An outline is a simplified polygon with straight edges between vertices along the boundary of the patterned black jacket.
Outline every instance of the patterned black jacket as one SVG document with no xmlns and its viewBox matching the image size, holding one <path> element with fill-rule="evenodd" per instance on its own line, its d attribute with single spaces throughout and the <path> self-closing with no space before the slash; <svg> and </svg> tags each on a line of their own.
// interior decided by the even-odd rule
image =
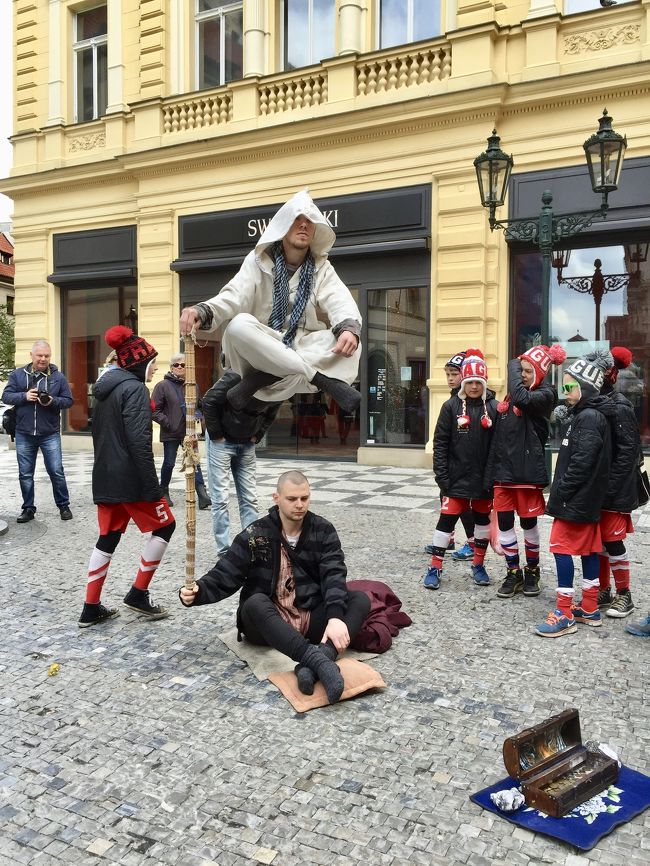
<svg viewBox="0 0 650 866">
<path fill-rule="evenodd" d="M 199 586 L 193 605 L 209 604 L 221 601 L 240 589 L 239 608 L 252 594 L 261 593 L 271 598 L 275 591 L 280 569 L 281 525 L 277 505 L 270 509 L 268 515 L 254 522 L 236 536 L 226 554 L 219 559 L 215 566 L 196 582 Z M 292 566 L 296 587 L 296 607 L 305 610 L 312 610 L 321 604 L 325 606 L 327 618 L 342 618 L 347 611 L 348 593 L 346 586 L 347 570 L 339 538 L 332 524 L 312 512 L 307 512 L 299 539 L 293 552 Z"/>
</svg>

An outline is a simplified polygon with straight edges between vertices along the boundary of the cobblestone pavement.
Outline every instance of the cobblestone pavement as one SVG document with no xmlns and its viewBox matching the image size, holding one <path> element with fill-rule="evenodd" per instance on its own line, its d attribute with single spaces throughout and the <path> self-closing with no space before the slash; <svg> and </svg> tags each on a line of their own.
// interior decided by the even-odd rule
<svg viewBox="0 0 650 866">
<path fill-rule="evenodd" d="M 500 749 L 505 737 L 570 705 L 580 708 L 583 737 L 610 743 L 631 767 L 650 773 L 647 660 L 650 642 L 625 635 L 624 622 L 608 619 L 600 630 L 581 627 L 577 635 L 547 642 L 531 634 L 555 600 L 550 557 L 543 557 L 544 590 L 538 599 L 497 600 L 495 586 L 502 562 L 490 552 L 487 563 L 494 585 L 479 589 L 468 579 L 469 565 L 448 563 L 440 591 L 428 592 L 418 582 L 428 562 L 421 549 L 431 536 L 436 495 L 430 472 L 314 462 L 298 465 L 313 480 L 313 509 L 332 520 L 339 529 L 352 577 L 383 579 L 394 588 L 414 620 L 385 655 L 370 661 L 389 684 L 385 691 L 298 716 L 269 682 L 260 682 L 215 636 L 232 624 L 236 599 L 190 612 L 181 608 L 175 595 L 184 571 L 183 531 L 179 529 L 152 588 L 155 598 L 173 608 L 173 618 L 144 624 L 125 608 L 118 619 L 84 631 L 77 628 L 88 556 L 97 534 L 90 489 L 90 457 L 86 452 L 65 455 L 75 520 L 61 523 L 41 464 L 37 472 L 37 520 L 21 527 L 14 522 L 20 503 L 14 455 L 0 436 L 1 511 L 10 529 L 0 540 L 0 672 L 0 860 L 1 866 L 116 863 L 132 866 L 235 866 L 270 862 L 273 866 L 443 864 L 620 864 L 646 866 L 650 858 L 650 811 L 630 822 L 585 854 L 511 825 L 471 804 L 469 794 L 505 776 Z M 134 574 L 142 539 L 132 527 L 116 552 L 104 593 L 106 602 L 118 604 Z M 650 535 L 643 515 L 629 543 L 639 617 L 650 609 Z M 198 513 L 198 574 L 211 564 L 215 553 L 209 513 Z M 261 504 L 268 503 L 274 480 L 291 462 L 259 461 Z M 179 477 L 172 483 L 179 525 L 185 516 Z M 549 521 L 542 520 L 543 543 L 548 539 Z M 55 677 L 47 674 L 53 663 L 61 666 Z"/>
</svg>

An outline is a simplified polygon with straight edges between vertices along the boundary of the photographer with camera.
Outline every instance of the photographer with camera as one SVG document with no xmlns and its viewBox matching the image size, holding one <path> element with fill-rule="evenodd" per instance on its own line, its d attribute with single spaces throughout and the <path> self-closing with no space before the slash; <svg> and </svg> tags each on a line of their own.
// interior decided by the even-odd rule
<svg viewBox="0 0 650 866">
<path fill-rule="evenodd" d="M 72 407 L 73 399 L 67 379 L 50 360 L 51 348 L 45 340 L 38 340 L 32 346 L 30 363 L 13 371 L 2 394 L 3 401 L 16 407 L 16 450 L 19 472 L 19 479 L 23 500 L 22 511 L 17 519 L 17 523 L 26 523 L 34 519 L 36 510 L 34 496 L 34 474 L 39 448 L 42 454 L 46 470 L 51 479 L 54 498 L 62 520 L 72 520 L 69 496 L 63 467 L 60 430 L 60 410 Z"/>
</svg>

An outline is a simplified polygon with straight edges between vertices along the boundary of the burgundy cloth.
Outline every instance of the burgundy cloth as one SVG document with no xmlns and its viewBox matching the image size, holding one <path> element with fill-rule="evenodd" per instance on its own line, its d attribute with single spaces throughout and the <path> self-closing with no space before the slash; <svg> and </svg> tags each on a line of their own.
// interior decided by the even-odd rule
<svg viewBox="0 0 650 866">
<path fill-rule="evenodd" d="M 370 612 L 359 632 L 351 642 L 351 648 L 360 651 L 366 651 L 380 654 L 388 650 L 392 644 L 392 638 L 398 635 L 399 629 L 410 625 L 412 621 L 408 615 L 400 610 L 402 602 L 384 582 L 370 580 L 353 580 L 346 583 L 347 590 L 365 592 L 369 597 L 371 605 Z"/>
</svg>

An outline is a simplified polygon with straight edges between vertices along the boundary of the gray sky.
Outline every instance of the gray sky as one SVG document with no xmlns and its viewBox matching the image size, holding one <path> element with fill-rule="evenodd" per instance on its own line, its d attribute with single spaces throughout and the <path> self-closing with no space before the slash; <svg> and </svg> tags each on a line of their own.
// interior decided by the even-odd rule
<svg viewBox="0 0 650 866">
<path fill-rule="evenodd" d="M 2 103 L 0 107 L 0 179 L 8 176 L 12 161 L 11 146 L 7 140 L 12 128 L 12 96 L 13 86 L 2 86 L 0 90 Z M 0 0 L 0 82 L 12 82 L 11 24 L 12 10 L 12 4 L 6 0 Z M 4 222 L 10 219 L 13 208 L 11 201 L 5 196 L 0 194 L 0 222 Z"/>
</svg>

